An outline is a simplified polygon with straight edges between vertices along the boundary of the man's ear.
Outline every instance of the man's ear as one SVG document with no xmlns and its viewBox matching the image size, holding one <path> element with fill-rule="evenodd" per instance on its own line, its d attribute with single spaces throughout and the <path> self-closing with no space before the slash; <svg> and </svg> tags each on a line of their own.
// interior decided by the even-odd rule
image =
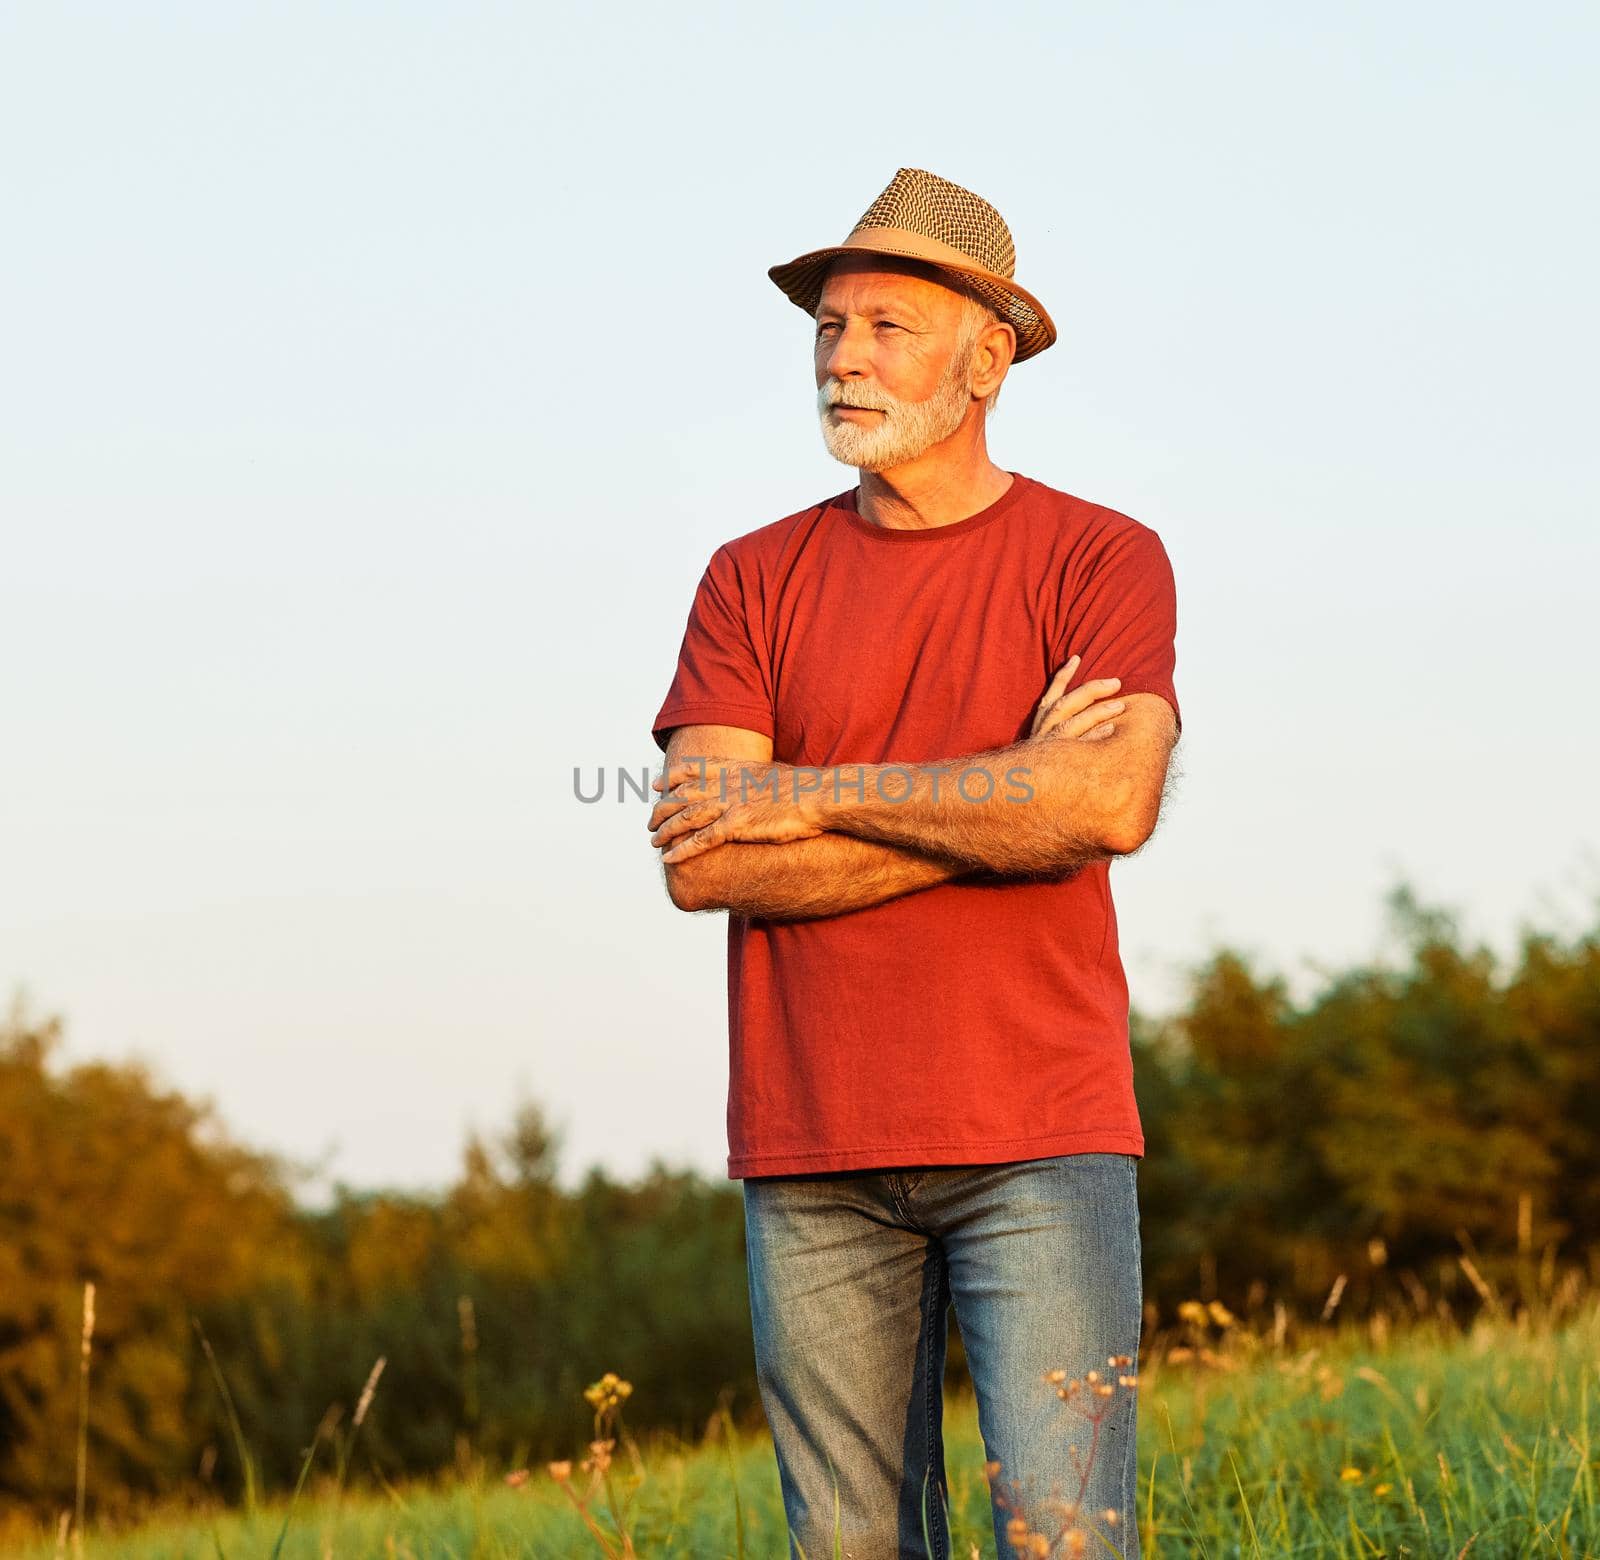
<svg viewBox="0 0 1600 1560">
<path fill-rule="evenodd" d="M 985 328 L 979 337 L 973 379 L 973 394 L 979 398 L 986 398 L 999 387 L 1015 357 L 1017 342 L 1016 329 L 1009 322 L 997 321 Z"/>
</svg>

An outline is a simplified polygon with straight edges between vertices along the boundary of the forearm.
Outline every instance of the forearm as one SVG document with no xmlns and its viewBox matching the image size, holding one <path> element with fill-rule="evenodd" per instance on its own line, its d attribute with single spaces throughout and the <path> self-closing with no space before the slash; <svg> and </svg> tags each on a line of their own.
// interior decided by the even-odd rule
<svg viewBox="0 0 1600 1560">
<path fill-rule="evenodd" d="M 729 842 L 665 868 L 670 896 L 681 909 L 723 909 L 748 916 L 772 919 L 803 919 L 834 915 L 864 908 L 967 874 L 965 865 L 915 848 L 828 831 L 810 838 L 783 843 Z"/>
<path fill-rule="evenodd" d="M 1020 877 L 1052 876 L 1119 853 L 1130 789 L 1122 743 L 1031 740 L 926 765 L 842 764 L 820 792 L 823 826 L 855 837 L 924 851 L 972 867 Z"/>
</svg>

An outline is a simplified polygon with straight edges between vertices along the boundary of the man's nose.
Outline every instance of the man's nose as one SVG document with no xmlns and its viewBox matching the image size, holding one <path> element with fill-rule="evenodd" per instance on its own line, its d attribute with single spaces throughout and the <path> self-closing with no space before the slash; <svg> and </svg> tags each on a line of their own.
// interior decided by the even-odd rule
<svg viewBox="0 0 1600 1560">
<path fill-rule="evenodd" d="M 860 375 L 866 371 L 866 338 L 862 333 L 847 326 L 836 333 L 830 349 L 825 355 L 822 366 L 827 374 L 837 379 Z"/>
</svg>

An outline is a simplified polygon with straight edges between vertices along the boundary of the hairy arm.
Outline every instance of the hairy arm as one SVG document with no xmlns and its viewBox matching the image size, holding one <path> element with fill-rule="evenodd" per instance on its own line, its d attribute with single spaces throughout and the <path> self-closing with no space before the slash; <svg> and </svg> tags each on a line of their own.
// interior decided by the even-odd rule
<svg viewBox="0 0 1600 1560">
<path fill-rule="evenodd" d="M 810 802 L 810 813 L 823 827 L 862 838 L 934 852 L 967 865 L 1015 875 L 1049 874 L 1073 869 L 1095 859 L 1135 852 L 1154 830 L 1177 728 L 1173 708 L 1159 695 L 1143 692 L 1124 695 L 1125 710 L 1111 739 L 1092 743 L 1031 739 L 1002 748 L 953 759 L 940 766 L 848 765 L 843 784 L 823 786 Z"/>
<path fill-rule="evenodd" d="M 966 866 L 920 849 L 832 831 L 783 842 L 731 842 L 664 866 L 668 893 L 674 905 L 683 910 L 721 910 L 770 919 L 800 919 L 834 915 L 865 908 L 966 874 Z M 772 739 L 744 728 L 709 724 L 677 726 L 668 739 L 665 770 L 686 755 L 709 755 L 765 762 L 772 760 Z"/>
</svg>

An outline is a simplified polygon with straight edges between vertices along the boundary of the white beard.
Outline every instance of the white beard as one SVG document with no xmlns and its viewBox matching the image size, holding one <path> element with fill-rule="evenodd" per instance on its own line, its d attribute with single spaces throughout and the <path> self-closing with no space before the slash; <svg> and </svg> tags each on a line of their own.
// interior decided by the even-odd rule
<svg viewBox="0 0 1600 1560">
<path fill-rule="evenodd" d="M 972 400 L 968 377 L 972 356 L 972 341 L 960 342 L 938 387 L 926 400 L 912 402 L 900 400 L 871 385 L 828 380 L 817 392 L 817 407 L 824 440 L 830 455 L 843 463 L 870 471 L 883 471 L 910 463 L 957 430 Z M 865 423 L 833 417 L 829 408 L 840 403 L 878 409 L 884 414 Z"/>
</svg>

